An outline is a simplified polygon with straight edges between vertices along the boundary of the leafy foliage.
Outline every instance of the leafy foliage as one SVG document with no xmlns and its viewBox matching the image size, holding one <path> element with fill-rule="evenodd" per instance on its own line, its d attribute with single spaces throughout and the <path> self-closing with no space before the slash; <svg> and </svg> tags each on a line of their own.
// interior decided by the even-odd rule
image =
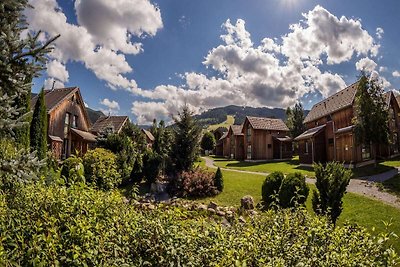
<svg viewBox="0 0 400 267">
<path fill-rule="evenodd" d="M 335 224 L 338 218 L 342 211 L 342 198 L 346 192 L 346 188 L 349 183 L 350 179 L 352 175 L 351 171 L 346 169 L 342 164 L 335 162 L 330 162 L 325 167 L 321 164 L 315 164 L 314 167 L 316 178 L 316 185 L 318 192 L 314 190 L 312 201 L 314 211 L 318 214 L 327 215 L 331 220 Z"/>
<path fill-rule="evenodd" d="M 178 180 L 181 184 L 181 191 L 179 196 L 186 197 L 204 197 L 217 195 L 218 191 L 214 184 L 214 174 L 200 168 L 196 168 L 189 171 L 185 171 L 180 174 Z"/>
<path fill-rule="evenodd" d="M 143 156 L 143 161 L 142 174 L 148 184 L 154 183 L 161 173 L 162 161 L 162 159 L 160 155 L 156 153 L 151 150 L 147 150 Z"/>
<path fill-rule="evenodd" d="M 276 171 L 278 172 L 273 172 L 267 176 L 262 186 L 262 199 L 263 205 L 267 208 L 271 207 L 275 202 L 276 204 L 276 198 L 278 197 L 279 193 L 280 187 L 284 178 L 284 174 L 281 172 Z"/>
<path fill-rule="evenodd" d="M 166 171 L 170 172 L 172 168 L 172 163 L 170 159 L 172 139 L 173 139 L 172 135 L 171 130 L 166 128 L 163 120 L 160 121 L 158 126 L 155 119 L 153 125 L 151 129 L 151 133 L 152 133 L 154 137 L 154 141 L 152 146 L 152 150 L 155 155 L 153 155 L 153 158 L 156 158 L 160 165 L 161 166 L 153 166 L 158 170 L 160 170 L 164 175 Z M 153 165 L 157 162 L 153 161 Z"/>
<path fill-rule="evenodd" d="M 37 151 L 37 155 L 39 159 L 45 159 L 47 155 L 47 114 L 47 110 L 45 104 L 44 89 L 42 89 L 39 95 L 36 103 L 34 108 L 33 117 L 31 122 L 30 131 L 30 142 L 31 150 Z"/>
<path fill-rule="evenodd" d="M 101 148 L 97 148 L 89 151 L 83 156 L 83 164 L 85 172 L 86 181 L 95 185 L 99 188 L 105 190 L 113 189 L 121 184 L 122 179 L 120 174 L 117 169 L 117 163 L 116 165 L 117 158 L 115 154 L 108 150 Z"/>
<path fill-rule="evenodd" d="M 309 189 L 306 183 L 305 176 L 298 172 L 294 173 L 290 173 L 283 178 L 281 186 L 279 192 L 279 205 L 284 208 L 293 207 L 299 204 L 304 204 L 307 199 L 309 193 Z"/>
<path fill-rule="evenodd" d="M 205 132 L 201 140 L 201 147 L 204 151 L 208 150 L 209 151 L 214 149 L 216 142 L 214 135 L 210 132 Z"/>
<path fill-rule="evenodd" d="M 388 121 L 389 117 L 388 113 L 387 104 L 385 100 L 383 88 L 375 79 L 368 79 L 363 72 L 359 81 L 355 99 L 355 112 L 353 122 L 355 126 L 354 130 L 357 144 L 363 144 L 367 145 L 371 144 L 375 145 L 382 144 L 387 144 L 389 140 L 389 130 Z"/>
<path fill-rule="evenodd" d="M 186 104 L 178 115 L 178 117 L 174 118 L 175 122 L 174 135 L 174 142 L 171 156 L 173 160 L 175 167 L 176 172 L 187 171 L 191 169 L 193 165 L 199 154 L 199 141 L 201 130 L 192 116 L 193 114 L 190 110 Z"/>
<path fill-rule="evenodd" d="M 289 107 L 288 107 L 286 111 L 286 115 L 287 119 L 286 118 L 286 123 L 290 131 L 290 135 L 293 139 L 303 133 L 306 129 L 304 124 L 303 122 L 305 117 L 304 114 L 304 110 L 302 104 L 298 101 L 294 106 L 293 108 Z"/>
<path fill-rule="evenodd" d="M 130 178 L 133 183 L 138 184 L 142 181 L 143 177 L 142 167 L 142 163 L 140 159 L 138 158 L 137 158 L 134 163 L 131 174 L 130 173 Z"/>
<path fill-rule="evenodd" d="M 152 211 L 142 211 L 130 203 L 126 203 L 117 191 L 104 192 L 78 186 L 66 187 L 55 186 L 45 187 L 39 184 L 25 186 L 14 198 L 7 201 L 0 193 L 0 265 L 5 266 L 139 266 L 168 266 L 172 263 L 178 266 L 316 266 L 392 266 L 399 262 L 396 254 L 387 244 L 388 236 L 373 237 L 365 229 L 352 225 L 333 227 L 323 218 L 311 215 L 303 210 L 270 210 L 260 216 L 254 217 L 250 223 L 243 224 L 236 219 L 232 220 L 230 227 L 223 226 L 218 219 L 209 217 L 201 212 L 163 206 Z"/>
<path fill-rule="evenodd" d="M 84 170 L 83 161 L 81 158 L 77 157 L 76 158 L 75 154 L 64 160 L 61 171 L 61 176 L 63 176 L 67 185 L 70 185 L 78 183 L 84 183 L 85 181 Z"/>
<path fill-rule="evenodd" d="M 218 168 L 214 176 L 214 184 L 218 191 L 222 192 L 224 187 L 223 176 L 223 175 L 219 167 Z"/>
</svg>

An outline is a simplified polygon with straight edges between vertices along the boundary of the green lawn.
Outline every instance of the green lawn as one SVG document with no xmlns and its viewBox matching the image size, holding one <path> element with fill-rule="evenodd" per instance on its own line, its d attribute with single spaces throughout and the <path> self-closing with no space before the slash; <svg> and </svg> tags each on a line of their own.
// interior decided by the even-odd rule
<svg viewBox="0 0 400 267">
<path fill-rule="evenodd" d="M 208 128 L 209 132 L 210 131 L 214 130 L 220 127 L 230 128 L 229 127 L 229 126 L 234 124 L 234 117 L 230 115 L 227 115 L 227 117 L 226 121 L 223 122 L 219 124 L 210 125 Z"/>
<path fill-rule="evenodd" d="M 255 172 L 259 172 L 270 173 L 276 171 L 280 171 L 286 174 L 296 172 L 300 172 L 309 177 L 314 177 L 315 175 L 312 167 L 300 166 L 299 160 L 298 156 L 290 160 L 283 161 L 257 162 L 248 162 L 244 161 L 230 160 L 223 158 L 213 157 L 216 166 L 227 168 L 250 171 Z M 362 177 L 382 173 L 390 170 L 396 167 L 400 167 L 400 161 L 398 158 L 379 162 L 377 165 L 378 166 L 370 165 L 358 168 L 352 170 L 354 177 Z"/>
<path fill-rule="evenodd" d="M 251 162 L 232 160 L 228 160 L 223 158 L 219 158 L 213 157 L 216 166 L 235 169 L 248 171 L 270 173 L 276 171 L 280 171 L 286 174 L 288 173 L 299 172 L 303 173 L 303 174 L 311 177 L 315 175 L 312 167 L 308 167 L 300 166 L 298 157 L 295 157 L 291 160 L 284 161 L 262 162 Z"/>
<path fill-rule="evenodd" d="M 347 222 L 352 223 L 356 223 L 365 227 L 371 231 L 374 227 L 376 232 L 389 232 L 391 231 L 400 236 L 400 210 L 375 200 L 351 193 L 347 193 L 344 198 L 344 209 L 342 214 L 339 219 L 339 225 Z M 257 204 L 261 199 L 261 187 L 265 177 L 257 174 L 247 174 L 230 171 L 223 171 L 224 179 L 224 191 L 215 197 L 202 199 L 197 201 L 208 204 L 210 200 L 224 206 L 239 206 L 241 197 L 248 195 L 252 195 Z M 311 202 L 312 190 L 315 190 L 315 186 L 310 185 L 311 190 L 307 202 L 307 209 L 312 212 Z M 400 254 L 400 239 L 396 239 L 393 244 Z M 384 222 L 393 222 L 386 231 Z"/>
<path fill-rule="evenodd" d="M 400 175 L 397 175 L 392 178 L 381 183 L 380 184 L 380 188 L 394 194 L 398 195 L 400 198 Z"/>
</svg>

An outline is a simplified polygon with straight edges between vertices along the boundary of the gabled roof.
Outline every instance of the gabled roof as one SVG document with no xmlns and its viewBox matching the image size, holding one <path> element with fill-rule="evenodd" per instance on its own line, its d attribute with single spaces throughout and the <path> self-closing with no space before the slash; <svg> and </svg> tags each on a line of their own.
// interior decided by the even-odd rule
<svg viewBox="0 0 400 267">
<path fill-rule="evenodd" d="M 281 142 L 292 142 L 293 140 L 291 137 L 287 136 L 283 137 L 279 137 L 273 136 L 273 138 Z"/>
<path fill-rule="evenodd" d="M 325 128 L 326 124 L 309 129 L 300 135 L 295 138 L 294 140 L 297 141 L 301 140 L 308 139 L 316 135 L 322 131 Z"/>
<path fill-rule="evenodd" d="M 276 119 L 261 117 L 254 117 L 246 116 L 246 120 L 248 120 L 251 125 L 252 128 L 258 130 L 270 130 L 285 131 L 289 131 L 289 130 L 285 123 L 280 119 Z"/>
<path fill-rule="evenodd" d="M 142 132 L 146 135 L 149 140 L 154 141 L 155 139 L 151 132 L 147 130 L 143 129 L 142 128 Z"/>
<path fill-rule="evenodd" d="M 71 131 L 79 136 L 83 139 L 90 142 L 96 142 L 97 140 L 96 141 L 96 136 L 89 132 L 88 132 L 73 128 L 71 128 Z"/>
<path fill-rule="evenodd" d="M 237 136 L 239 135 L 243 135 L 242 131 L 243 125 L 231 125 L 229 131 L 232 131 L 233 135 Z"/>
<path fill-rule="evenodd" d="M 358 81 L 322 101 L 314 105 L 311 110 L 305 118 L 304 123 L 307 123 L 319 119 L 339 110 L 352 105 L 355 97 L 358 85 Z"/>
<path fill-rule="evenodd" d="M 94 132 L 99 133 L 106 129 L 110 127 L 112 127 L 115 133 L 119 133 L 125 124 L 129 119 L 128 116 L 102 116 L 94 123 L 90 130 L 90 131 Z"/>
<path fill-rule="evenodd" d="M 84 104 L 80 91 L 79 87 L 69 87 L 65 88 L 60 88 L 49 90 L 44 90 L 45 102 L 47 113 L 50 113 L 56 108 L 65 100 L 69 98 L 71 96 L 76 93 L 78 93 L 79 101 L 78 99 L 79 103 L 83 108 L 83 112 L 85 116 L 85 119 L 90 127 L 91 123 L 89 119 L 87 111 L 84 105 Z M 31 109 L 34 109 L 36 103 L 38 98 L 39 94 L 33 95 L 35 94 L 31 94 L 32 98 L 31 99 Z"/>
<path fill-rule="evenodd" d="M 217 141 L 220 141 L 226 138 L 227 138 L 228 134 L 228 132 L 224 132 L 220 139 Z"/>
</svg>

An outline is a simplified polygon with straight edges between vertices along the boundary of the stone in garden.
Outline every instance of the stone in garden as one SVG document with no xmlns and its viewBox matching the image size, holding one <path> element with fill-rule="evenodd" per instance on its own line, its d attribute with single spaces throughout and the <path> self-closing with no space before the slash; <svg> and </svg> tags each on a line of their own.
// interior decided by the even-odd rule
<svg viewBox="0 0 400 267">
<path fill-rule="evenodd" d="M 216 213 L 215 209 L 211 208 L 206 209 L 211 213 L 214 214 Z"/>
<path fill-rule="evenodd" d="M 221 211 L 217 211 L 216 214 L 219 216 L 224 217 L 225 216 L 225 212 Z"/>
<path fill-rule="evenodd" d="M 215 202 L 211 201 L 208 206 L 208 208 L 212 208 L 212 209 L 216 210 L 218 206 Z"/>
<path fill-rule="evenodd" d="M 230 227 L 231 225 L 227 219 L 225 218 L 224 217 L 221 223 L 222 225 L 226 227 Z"/>
<path fill-rule="evenodd" d="M 245 209 L 246 210 L 250 210 L 254 209 L 254 200 L 252 196 L 244 196 L 243 198 L 242 196 L 241 203 L 241 208 Z"/>
<path fill-rule="evenodd" d="M 246 221 L 241 215 L 238 220 L 240 221 L 238 222 L 245 223 L 246 223 Z"/>
<path fill-rule="evenodd" d="M 147 206 L 149 208 L 147 209 L 154 210 L 155 208 L 156 207 L 152 204 L 151 204 Z"/>
<path fill-rule="evenodd" d="M 201 210 L 207 210 L 208 207 L 206 205 L 202 204 L 198 206 L 198 209 Z"/>
</svg>

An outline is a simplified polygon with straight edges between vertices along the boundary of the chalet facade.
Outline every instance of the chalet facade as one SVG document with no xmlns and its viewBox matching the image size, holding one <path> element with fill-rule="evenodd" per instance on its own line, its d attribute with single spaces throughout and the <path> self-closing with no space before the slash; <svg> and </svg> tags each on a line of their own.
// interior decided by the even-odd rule
<svg viewBox="0 0 400 267">
<path fill-rule="evenodd" d="M 323 162 L 335 161 L 342 162 L 355 166 L 359 166 L 371 162 L 373 153 L 371 145 L 356 145 L 354 131 L 354 126 L 352 122 L 354 115 L 354 101 L 358 86 L 358 81 L 324 100 L 314 105 L 304 121 L 307 129 L 304 133 L 294 139 L 299 143 L 299 158 L 301 164 L 312 164 L 315 162 Z M 390 139 L 392 141 L 390 146 L 379 146 L 377 153 L 378 156 L 386 157 L 394 155 L 399 153 L 399 106 L 392 91 L 385 94 L 387 102 L 390 116 L 389 124 L 391 136 Z"/>
<path fill-rule="evenodd" d="M 96 142 L 96 136 L 89 132 L 91 125 L 80 91 L 79 87 L 71 87 L 69 88 L 63 88 L 44 91 L 45 103 L 47 109 L 48 119 L 48 143 L 53 154 L 58 159 L 64 159 L 68 157 L 76 151 L 83 156 L 89 148 L 89 146 Z M 33 109 L 39 96 L 34 96 L 31 101 L 31 106 Z"/>
<path fill-rule="evenodd" d="M 213 134 L 216 141 L 216 145 L 214 150 L 214 154 L 217 156 L 223 156 L 223 142 L 221 139 L 227 131 L 225 127 L 220 127 L 213 131 Z"/>
<path fill-rule="evenodd" d="M 262 160 L 283 159 L 292 157 L 292 140 L 289 136 L 289 129 L 281 119 L 277 119 L 254 117 L 247 116 L 243 124 L 242 130 L 244 142 L 244 158 L 247 160 Z"/>
<path fill-rule="evenodd" d="M 127 116 L 102 116 L 96 121 L 90 129 L 90 132 L 96 135 L 98 135 L 102 133 L 114 133 L 119 134 L 122 130 L 125 125 L 129 122 L 129 117 Z"/>
</svg>

